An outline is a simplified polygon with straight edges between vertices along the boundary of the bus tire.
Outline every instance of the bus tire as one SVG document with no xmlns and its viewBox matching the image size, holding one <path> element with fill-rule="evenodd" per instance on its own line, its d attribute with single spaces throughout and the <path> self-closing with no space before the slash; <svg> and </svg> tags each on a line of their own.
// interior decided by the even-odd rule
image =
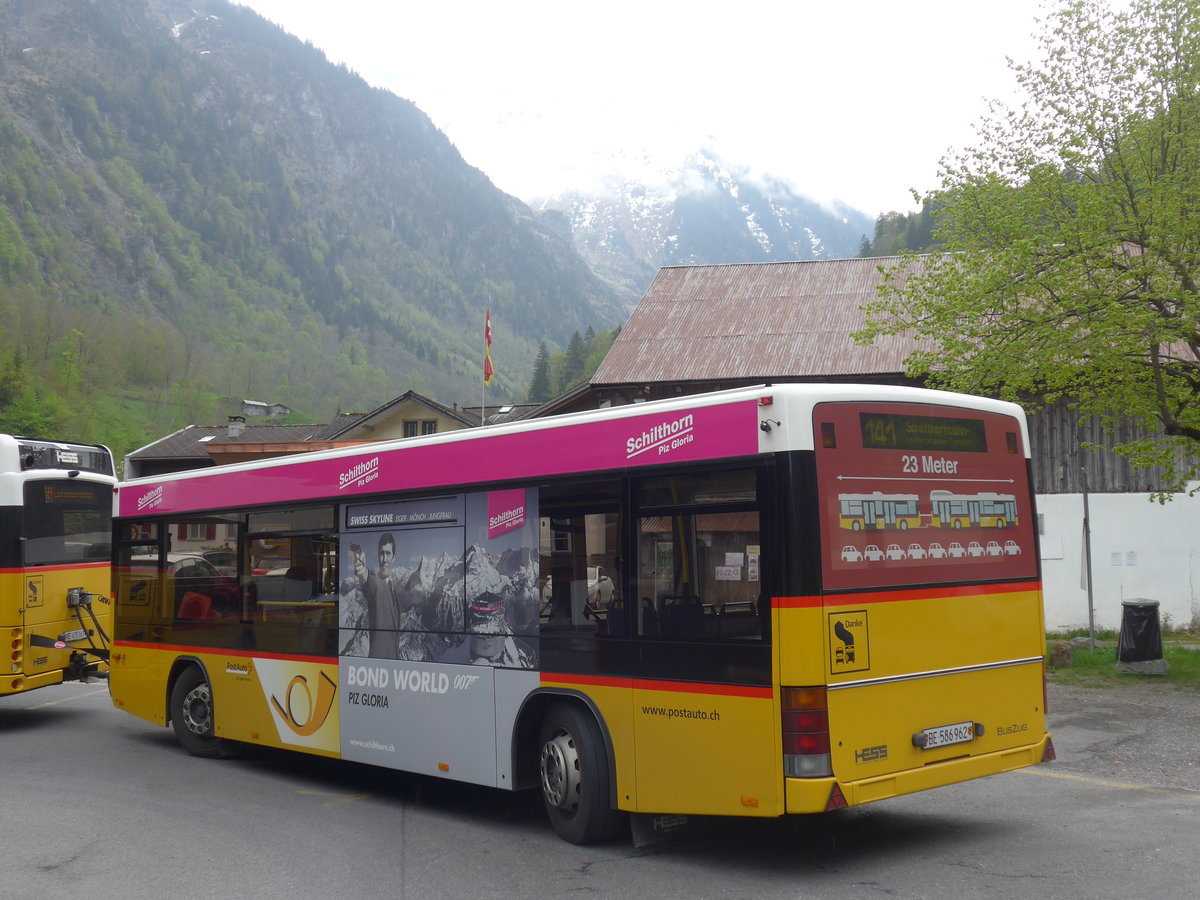
<svg viewBox="0 0 1200 900">
<path fill-rule="evenodd" d="M 212 692 L 206 675 L 199 667 L 191 665 L 181 672 L 172 689 L 169 712 L 172 726 L 178 740 L 185 750 L 194 756 L 206 758 L 220 758 L 228 755 L 227 742 L 215 736 L 214 726 Z"/>
<path fill-rule="evenodd" d="M 575 705 L 559 703 L 550 707 L 542 721 L 540 730 L 538 770 L 544 807 L 555 831 L 562 839 L 574 844 L 589 844 L 616 837 L 626 817 L 611 806 L 609 765 L 599 727 L 592 716 Z"/>
</svg>

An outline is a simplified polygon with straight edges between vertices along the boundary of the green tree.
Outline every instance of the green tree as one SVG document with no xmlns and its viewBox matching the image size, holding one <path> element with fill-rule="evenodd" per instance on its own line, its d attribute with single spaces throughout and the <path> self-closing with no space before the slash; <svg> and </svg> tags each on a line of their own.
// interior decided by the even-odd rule
<svg viewBox="0 0 1200 900">
<path fill-rule="evenodd" d="M 1143 425 L 1152 436 L 1118 441 L 1114 448 L 1137 466 L 1162 465 L 1180 487 L 1196 467 L 1178 461 L 1200 438 L 1200 4 L 1183 0 L 1134 0 L 1129 10 L 1115 11 L 1100 0 L 1072 0 L 1046 17 L 1040 37 L 1044 63 L 1012 66 L 1026 101 L 1011 108 L 998 106 L 979 126 L 978 145 L 942 160 L 942 186 L 929 197 L 940 205 L 934 234 L 950 252 L 909 261 L 891 271 L 859 339 L 906 331 L 929 343 L 907 361 L 909 372 L 954 389 L 1009 397 L 1068 398 L 1082 414 L 1096 415 L 1112 429 L 1120 421 Z"/>
<path fill-rule="evenodd" d="M 26 385 L 28 379 L 25 370 L 24 361 L 19 351 L 12 354 L 6 363 L 0 377 L 0 411 L 10 405 L 20 396 Z"/>
<path fill-rule="evenodd" d="M 29 373 L 19 355 L 15 355 L 6 366 L 0 385 L 0 432 L 15 434 L 35 438 L 56 438 L 65 418 L 65 412 L 62 402 L 51 392 L 43 389 Z"/>
<path fill-rule="evenodd" d="M 544 340 L 540 345 L 537 357 L 535 361 L 532 379 L 529 390 L 529 402 L 544 402 L 550 399 L 553 395 L 549 379 L 550 355 Z"/>
<path fill-rule="evenodd" d="M 585 370 L 587 355 L 587 346 L 579 332 L 575 331 L 570 337 L 566 351 L 561 389 L 565 390 L 586 379 L 591 374 Z"/>
</svg>

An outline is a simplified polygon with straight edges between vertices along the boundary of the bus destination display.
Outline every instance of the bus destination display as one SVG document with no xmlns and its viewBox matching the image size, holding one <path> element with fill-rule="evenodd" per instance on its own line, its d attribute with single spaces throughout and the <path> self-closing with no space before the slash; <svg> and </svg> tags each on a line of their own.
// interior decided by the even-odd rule
<svg viewBox="0 0 1200 900">
<path fill-rule="evenodd" d="M 987 453 L 987 445 L 984 421 L 971 419 L 865 412 L 860 414 L 862 445 L 866 449 Z"/>
</svg>

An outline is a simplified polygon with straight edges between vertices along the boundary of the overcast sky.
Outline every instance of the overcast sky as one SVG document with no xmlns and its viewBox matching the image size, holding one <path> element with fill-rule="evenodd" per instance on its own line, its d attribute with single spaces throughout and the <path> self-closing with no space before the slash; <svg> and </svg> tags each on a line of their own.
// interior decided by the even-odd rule
<svg viewBox="0 0 1200 900">
<path fill-rule="evenodd" d="M 588 4 L 557 0 L 429 0 L 388 4 L 377 0 L 238 0 L 378 85 L 414 102 L 453 141 L 468 163 L 482 170 L 498 187 L 527 201 L 573 185 L 587 185 L 616 158 L 673 161 L 706 143 L 728 160 L 789 180 L 801 193 L 821 201 L 839 199 L 868 214 L 917 208 L 909 191 L 936 188 L 937 161 L 952 147 L 970 146 L 987 98 L 1012 99 L 1016 83 L 1005 57 L 1024 63 L 1037 56 L 1035 19 L 1044 14 L 1043 0 L 1009 0 L 1001 4 L 945 0 L 820 0 L 710 3 L 706 0 L 614 0 Z"/>
</svg>

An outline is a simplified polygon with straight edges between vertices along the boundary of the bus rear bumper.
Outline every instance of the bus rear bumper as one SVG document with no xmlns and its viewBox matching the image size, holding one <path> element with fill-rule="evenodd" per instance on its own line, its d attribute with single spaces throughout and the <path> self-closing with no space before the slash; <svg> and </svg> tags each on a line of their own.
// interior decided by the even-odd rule
<svg viewBox="0 0 1200 900">
<path fill-rule="evenodd" d="M 63 683 L 63 672 L 57 669 L 48 672 L 31 675 L 15 675 L 0 677 L 0 696 L 20 693 L 42 687 Z"/>
<path fill-rule="evenodd" d="M 790 814 L 818 813 L 840 806 L 855 806 L 1035 765 L 1046 759 L 1046 749 L 1052 736 L 1047 732 L 1039 742 L 982 755 L 948 760 L 927 766 L 856 781 L 841 781 L 836 778 L 785 778 L 785 811 Z M 844 802 L 830 802 L 836 796 L 834 788 L 839 789 Z"/>
</svg>

